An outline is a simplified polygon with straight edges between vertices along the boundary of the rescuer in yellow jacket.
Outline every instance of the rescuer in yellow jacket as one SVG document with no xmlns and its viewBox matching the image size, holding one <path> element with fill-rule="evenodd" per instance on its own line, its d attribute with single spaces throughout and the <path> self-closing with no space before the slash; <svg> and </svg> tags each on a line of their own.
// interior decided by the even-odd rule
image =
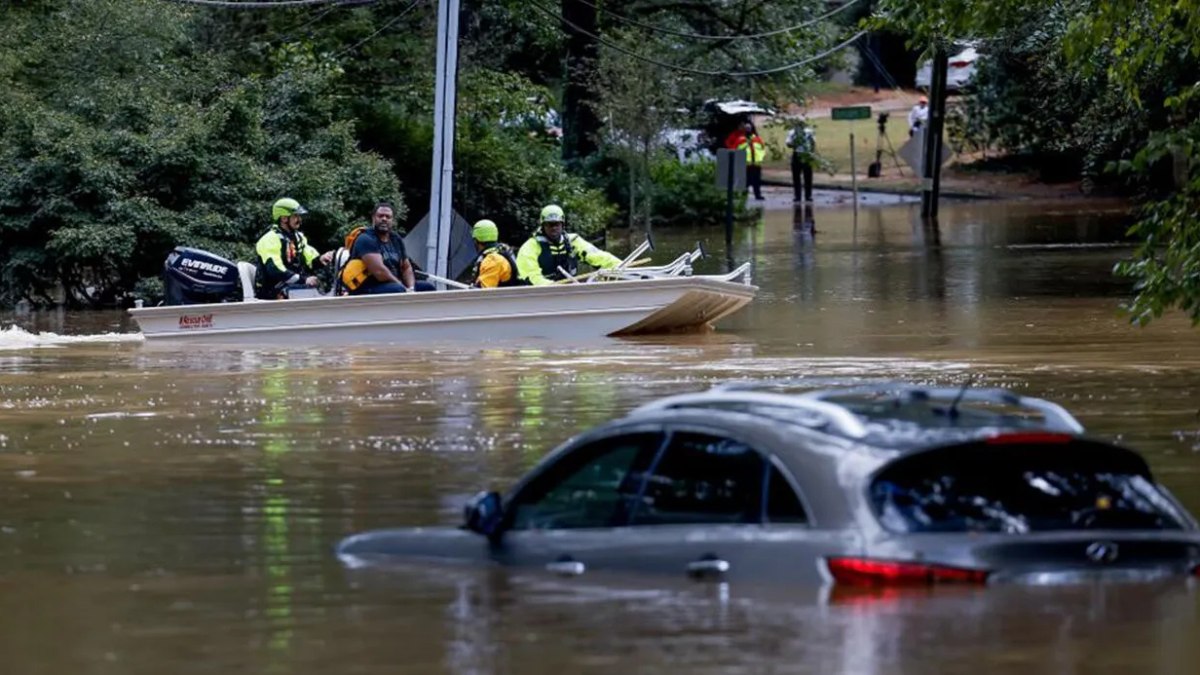
<svg viewBox="0 0 1200 675">
<path fill-rule="evenodd" d="M 478 253 L 473 265 L 471 277 L 473 287 L 484 288 L 511 287 L 524 284 L 518 279 L 516 263 L 512 249 L 499 241 L 499 229 L 495 222 L 485 219 L 477 222 L 472 229 L 472 236 Z"/>
<path fill-rule="evenodd" d="M 615 267 L 621 262 L 619 258 L 594 246 L 577 234 L 564 232 L 565 217 L 562 208 L 556 205 L 549 205 L 541 210 L 539 229 L 519 249 L 516 260 L 520 280 L 533 285 L 546 285 L 565 278 L 561 270 L 565 271 L 567 275 L 574 276 L 578 270 L 578 262 L 582 260 L 596 268 L 607 269 Z"/>
<path fill-rule="evenodd" d="M 308 212 L 294 199 L 283 198 L 276 201 L 272 208 L 273 226 L 256 242 L 257 265 L 255 281 L 255 296 L 260 299 L 278 299 L 287 297 L 287 288 L 315 288 L 319 283 L 314 273 L 316 266 L 328 264 L 332 257 L 332 251 L 321 254 L 309 244 L 304 234 L 300 230 L 303 215 Z"/>
<path fill-rule="evenodd" d="M 757 133 L 751 120 L 744 123 L 744 134 L 737 148 L 746 152 L 746 168 L 747 190 L 753 189 L 756 200 L 764 200 L 761 190 L 762 176 L 762 167 L 766 152 L 765 143 Z"/>
</svg>

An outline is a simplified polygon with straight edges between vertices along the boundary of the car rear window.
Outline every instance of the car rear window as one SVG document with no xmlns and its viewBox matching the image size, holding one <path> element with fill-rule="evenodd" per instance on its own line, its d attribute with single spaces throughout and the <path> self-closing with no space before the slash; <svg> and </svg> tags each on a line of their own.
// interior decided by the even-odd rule
<svg viewBox="0 0 1200 675">
<path fill-rule="evenodd" d="M 869 496 L 876 515 L 886 529 L 896 532 L 1020 532 L 1102 529 L 1174 530 L 1187 528 L 1186 519 L 1153 480 L 1144 461 L 1133 452 L 1104 444 L 1075 439 L 1066 441 L 1014 443 L 980 442 L 938 449 L 900 458 L 880 471 L 869 487 Z"/>
</svg>

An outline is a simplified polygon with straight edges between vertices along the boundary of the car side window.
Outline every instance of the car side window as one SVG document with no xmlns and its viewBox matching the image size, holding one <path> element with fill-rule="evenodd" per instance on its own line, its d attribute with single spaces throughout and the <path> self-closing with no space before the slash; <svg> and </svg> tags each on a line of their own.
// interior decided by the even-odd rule
<svg viewBox="0 0 1200 675">
<path fill-rule="evenodd" d="M 809 521 L 806 512 L 798 495 L 790 483 L 778 467 L 771 465 L 767 485 L 766 510 L 766 520 L 771 523 L 792 524 L 805 524 Z"/>
<path fill-rule="evenodd" d="M 628 515 L 627 506 L 641 484 L 645 469 L 659 452 L 664 438 L 663 433 L 645 432 L 607 437 L 572 450 L 512 498 L 509 505 L 511 530 L 601 528 L 625 525 Z"/>
<path fill-rule="evenodd" d="M 631 525 L 727 523 L 757 523 L 761 520 L 763 488 L 766 465 L 761 455 L 745 444 L 733 440 L 712 435 L 689 432 L 675 432 L 672 436 L 664 454 L 655 466 L 650 469 L 641 492 L 631 503 Z"/>
</svg>

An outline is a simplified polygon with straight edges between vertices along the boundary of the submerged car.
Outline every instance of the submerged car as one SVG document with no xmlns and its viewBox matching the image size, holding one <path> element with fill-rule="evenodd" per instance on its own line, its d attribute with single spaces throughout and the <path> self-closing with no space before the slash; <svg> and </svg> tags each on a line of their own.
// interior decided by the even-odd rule
<svg viewBox="0 0 1200 675">
<path fill-rule="evenodd" d="M 481 493 L 467 505 L 462 528 L 382 530 L 350 536 L 337 549 L 347 565 L 410 557 L 544 568 L 565 576 L 601 571 L 654 573 L 736 581 L 855 585 L 1029 583 L 1186 578 L 1200 565 L 1200 537 L 1195 519 L 1153 477 L 1146 463 L 1136 452 L 1083 436 L 1083 427 L 1059 405 L 1001 390 L 890 385 L 796 393 L 775 385 L 731 383 L 704 392 L 670 397 L 643 405 L 622 418 L 582 434 L 556 449 L 506 494 Z"/>
</svg>

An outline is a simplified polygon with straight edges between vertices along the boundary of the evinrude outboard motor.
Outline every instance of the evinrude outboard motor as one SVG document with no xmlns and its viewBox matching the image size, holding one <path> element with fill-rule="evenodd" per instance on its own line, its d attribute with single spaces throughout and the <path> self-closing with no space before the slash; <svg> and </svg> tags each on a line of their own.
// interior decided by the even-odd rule
<svg viewBox="0 0 1200 675">
<path fill-rule="evenodd" d="M 166 305 L 184 305 L 241 301 L 242 294 L 237 266 L 234 262 L 202 250 L 177 246 L 167 257 L 163 273 Z"/>
</svg>

